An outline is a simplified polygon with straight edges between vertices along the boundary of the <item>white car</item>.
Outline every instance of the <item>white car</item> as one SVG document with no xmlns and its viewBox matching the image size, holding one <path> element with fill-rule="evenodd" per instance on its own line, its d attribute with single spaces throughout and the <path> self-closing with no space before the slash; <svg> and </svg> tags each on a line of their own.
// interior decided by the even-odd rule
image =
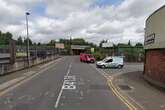
<svg viewBox="0 0 165 110">
<path fill-rule="evenodd" d="M 101 61 L 98 61 L 96 64 L 97 67 L 100 68 L 122 68 L 124 65 L 124 59 L 123 61 L 124 57 L 122 56 L 110 56 L 112 57 L 107 57 Z"/>
</svg>

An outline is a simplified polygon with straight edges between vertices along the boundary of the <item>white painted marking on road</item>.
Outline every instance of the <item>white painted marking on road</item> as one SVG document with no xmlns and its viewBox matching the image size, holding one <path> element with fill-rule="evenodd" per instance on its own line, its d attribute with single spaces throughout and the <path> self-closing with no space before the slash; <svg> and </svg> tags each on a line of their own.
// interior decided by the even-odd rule
<svg viewBox="0 0 165 110">
<path fill-rule="evenodd" d="M 61 97 L 62 95 L 64 83 L 64 80 L 60 91 L 58 96 L 54 107 L 57 108 Z M 70 63 L 68 70 L 66 74 L 66 76 L 68 76 L 70 72 L 72 65 L 72 63 Z"/>
<path fill-rule="evenodd" d="M 65 85 L 64 84 L 63 89 L 73 90 L 76 89 L 76 86 L 74 85 Z"/>
<path fill-rule="evenodd" d="M 25 73 L 22 75 L 29 76 L 30 76 L 36 73 L 36 71 L 30 71 Z"/>
<path fill-rule="evenodd" d="M 5 89 L 18 82 L 25 78 L 23 75 L 22 77 L 16 78 L 7 82 L 4 83 L 0 85 L 0 90 L 4 90 Z"/>
<path fill-rule="evenodd" d="M 18 81 L 10 86 L 7 87 L 7 90 L 6 87 L 3 91 L 2 89 L 2 92 L 0 92 L 0 96 L 2 96 L 7 93 L 18 87 L 23 84 L 29 81 L 35 77 L 41 74 L 42 73 L 43 73 L 54 66 L 55 65 L 50 65 L 50 66 L 41 70 L 42 71 L 37 72 L 34 74 L 26 78 L 25 76 L 19 78 L 23 78 L 19 81 Z M 57 60 L 59 61 L 62 59 Z M 59 62 L 55 63 L 56 64 Z M 17 80 L 16 78 L 15 80 Z M 54 62 L 55 62 L 55 61 L 54 60 Z M 2 85 L 3 85 L 3 84 L 2 83 Z M 5 85 L 5 84 L 4 83 L 4 85 Z M 0 86 L 1 86 L 1 85 L 0 84 Z"/>
<path fill-rule="evenodd" d="M 28 96 L 24 95 L 17 98 L 20 100 L 22 100 L 22 99 L 27 97 Z"/>
</svg>

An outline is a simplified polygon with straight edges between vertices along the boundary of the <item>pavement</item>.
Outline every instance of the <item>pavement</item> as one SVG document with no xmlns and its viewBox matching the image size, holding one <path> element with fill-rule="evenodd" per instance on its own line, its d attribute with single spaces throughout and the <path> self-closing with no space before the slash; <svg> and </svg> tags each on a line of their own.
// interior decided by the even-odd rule
<svg viewBox="0 0 165 110">
<path fill-rule="evenodd" d="M 0 77 L 1 82 L 0 87 L 8 85 L 19 80 L 20 81 L 11 86 L 8 87 L 0 91 L 0 110 L 128 110 L 128 106 L 119 99 L 114 93 L 113 89 L 109 85 L 106 78 L 92 65 L 80 62 L 78 56 L 68 56 L 62 58 L 57 62 L 52 62 L 45 66 L 41 66 L 25 72 L 23 71 L 16 74 L 13 73 L 12 76 L 8 76 Z"/>
<path fill-rule="evenodd" d="M 108 75 L 112 77 L 114 77 L 113 78 L 112 82 L 117 89 L 122 95 L 123 96 L 137 108 L 141 110 L 165 110 L 165 90 L 154 86 L 154 85 L 151 84 L 143 78 L 143 64 L 141 63 L 126 63 L 123 69 L 102 69 L 103 72 Z"/>
<path fill-rule="evenodd" d="M 141 71 L 134 71 L 136 72 L 131 72 L 124 74 L 121 75 L 117 77 L 114 81 L 117 87 L 118 86 L 120 91 L 133 102 L 137 104 L 143 110 L 165 110 L 165 90 L 160 88 L 158 88 L 148 82 L 144 79 Z M 129 86 L 124 88 L 123 86 Z"/>
</svg>

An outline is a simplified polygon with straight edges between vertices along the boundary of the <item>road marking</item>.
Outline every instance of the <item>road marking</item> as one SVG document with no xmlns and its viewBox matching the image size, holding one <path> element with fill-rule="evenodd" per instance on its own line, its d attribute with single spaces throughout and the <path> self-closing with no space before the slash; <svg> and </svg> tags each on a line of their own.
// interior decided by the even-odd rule
<svg viewBox="0 0 165 110">
<path fill-rule="evenodd" d="M 113 81 L 113 76 L 108 76 L 107 73 L 102 70 L 103 71 L 99 70 L 93 66 L 91 65 L 94 69 L 98 71 L 104 78 L 107 78 L 105 79 L 109 82 L 107 82 L 109 87 L 110 87 L 113 93 L 127 106 L 129 110 L 137 110 L 137 108 L 131 103 L 121 94 L 120 93 L 115 86 L 112 81 Z"/>
<path fill-rule="evenodd" d="M 23 75 L 22 77 L 16 78 L 6 82 L 0 85 L 0 91 L 4 90 L 5 89 L 18 82 L 24 79 L 25 77 Z"/>
<path fill-rule="evenodd" d="M 57 108 L 59 104 L 59 102 L 61 98 L 63 92 L 63 88 L 65 81 L 66 80 L 64 80 L 60 91 L 58 96 L 54 107 Z M 70 62 L 69 67 L 67 71 L 66 76 L 67 78 L 69 74 L 72 66 L 72 63 L 71 64 Z M 64 76 L 64 78 L 65 78 L 65 77 Z"/>
<path fill-rule="evenodd" d="M 23 78 L 22 76 L 22 80 L 18 81 L 18 82 L 11 85 L 12 86 L 7 87 L 7 89 L 5 89 L 0 92 L 0 96 L 2 96 L 7 93 L 13 90 L 23 84 L 29 81 L 40 74 L 43 73 L 48 70 L 48 69 L 53 67 L 55 65 L 52 65 L 48 67 L 41 70 L 42 71 L 37 72 L 31 76 L 25 77 Z M 55 62 L 56 65 L 58 62 Z M 58 61 L 59 61 L 59 60 L 58 59 Z"/>
<path fill-rule="evenodd" d="M 30 76 L 36 73 L 36 71 L 30 71 L 23 74 L 25 76 Z"/>
</svg>

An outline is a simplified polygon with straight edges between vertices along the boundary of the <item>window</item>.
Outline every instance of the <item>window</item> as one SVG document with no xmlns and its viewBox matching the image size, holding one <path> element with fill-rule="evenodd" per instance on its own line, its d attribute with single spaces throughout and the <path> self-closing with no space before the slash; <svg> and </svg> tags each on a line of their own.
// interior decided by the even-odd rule
<svg viewBox="0 0 165 110">
<path fill-rule="evenodd" d="M 113 59 L 110 59 L 105 62 L 108 63 L 109 63 L 113 61 Z"/>
</svg>

